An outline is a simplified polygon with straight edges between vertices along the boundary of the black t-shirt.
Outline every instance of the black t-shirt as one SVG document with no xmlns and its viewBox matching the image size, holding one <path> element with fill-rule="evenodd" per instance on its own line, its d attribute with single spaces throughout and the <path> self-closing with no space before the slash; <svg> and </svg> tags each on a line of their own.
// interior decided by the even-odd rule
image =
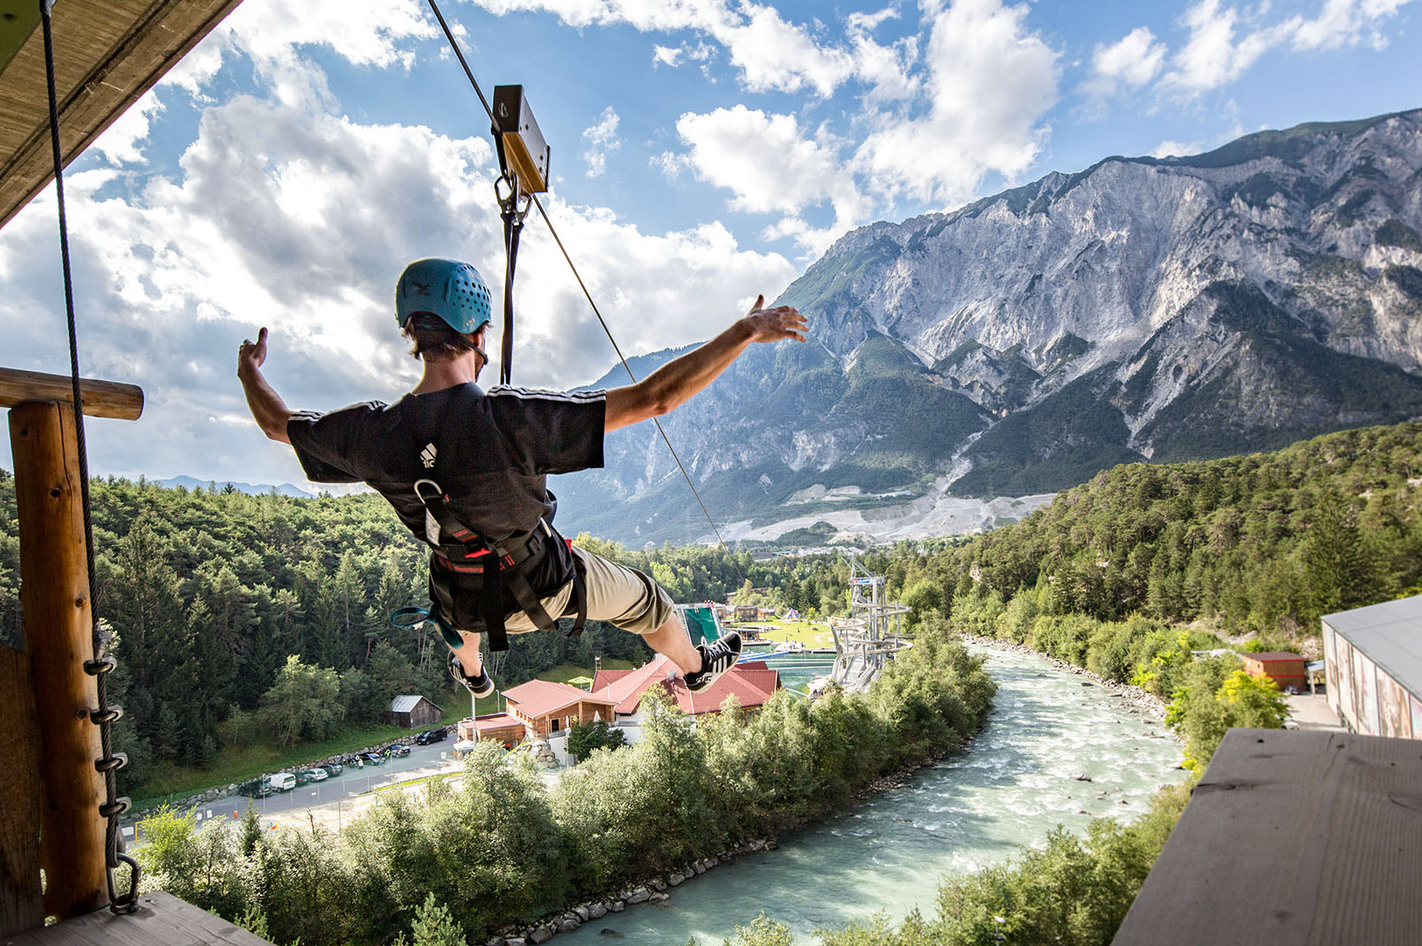
<svg viewBox="0 0 1422 946">
<path fill-rule="evenodd" d="M 299 411 L 290 419 L 286 431 L 308 478 L 313 482 L 340 483 L 364 482 L 384 496 L 415 535 L 431 544 L 437 529 L 413 489 L 416 480 L 432 480 L 449 498 L 449 510 L 468 527 L 496 542 L 535 529 L 541 517 L 551 517 L 554 509 L 546 487 L 546 475 L 603 466 L 604 391 L 566 393 L 497 387 L 486 393 L 472 382 L 428 394 L 407 395 L 393 405 L 369 401 L 326 414 Z"/>
</svg>

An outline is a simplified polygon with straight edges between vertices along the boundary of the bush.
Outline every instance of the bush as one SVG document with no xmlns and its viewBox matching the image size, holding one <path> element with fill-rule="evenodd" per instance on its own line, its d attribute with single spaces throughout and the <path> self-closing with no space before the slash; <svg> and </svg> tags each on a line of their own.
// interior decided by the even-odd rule
<svg viewBox="0 0 1422 946">
<path fill-rule="evenodd" d="M 1013 861 L 967 877 L 946 879 L 940 886 L 935 916 L 927 919 L 913 912 L 897 929 L 881 916 L 834 931 L 817 931 L 826 946 L 964 946 L 1002 942 L 1032 946 L 1104 946 L 1110 942 L 1188 800 L 1189 786 L 1175 786 L 1158 792 L 1148 813 L 1132 825 L 1124 826 L 1108 819 L 1095 819 L 1080 839 L 1059 827 L 1050 834 L 1044 849 L 1030 851 Z"/>
</svg>

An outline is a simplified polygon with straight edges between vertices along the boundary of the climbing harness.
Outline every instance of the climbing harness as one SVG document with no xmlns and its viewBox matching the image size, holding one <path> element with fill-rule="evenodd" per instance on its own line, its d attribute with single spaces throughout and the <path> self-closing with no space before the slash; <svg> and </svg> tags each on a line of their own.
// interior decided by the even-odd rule
<svg viewBox="0 0 1422 946">
<path fill-rule="evenodd" d="M 571 580 L 573 586 L 570 610 L 560 617 L 575 616 L 569 637 L 581 634 L 586 621 L 586 588 L 582 570 L 571 550 L 571 545 L 542 518 L 533 531 L 502 541 L 491 541 L 461 522 L 449 508 L 449 496 L 433 480 L 421 479 L 414 484 L 414 491 L 438 528 L 438 540 L 430 566 L 456 574 L 482 576 L 482 586 L 479 601 L 482 623 L 491 651 L 508 650 L 503 591 L 508 590 L 518 607 L 540 629 L 556 628 L 558 620 L 548 614 L 528 578 L 534 569 L 557 553 L 557 543 L 566 544 L 563 553 L 571 565 L 566 576 L 556 575 L 552 585 L 559 589 Z M 433 613 L 437 608 L 404 608 L 392 615 L 392 622 L 402 627 L 426 619 L 433 621 L 451 648 L 462 647 L 462 636 L 449 624 L 448 616 Z M 396 615 L 402 616 L 406 623 L 396 622 Z"/>
<path fill-rule="evenodd" d="M 128 797 L 117 797 L 116 772 L 128 762 L 126 754 L 113 752 L 111 724 L 122 716 L 122 707 L 107 704 L 107 676 L 118 666 L 114 658 L 106 654 L 108 635 L 98 621 L 96 601 L 97 587 L 89 483 L 77 349 L 77 332 L 67 228 L 51 19 L 52 0 L 39 0 L 42 24 L 59 232 L 70 351 L 73 408 L 78 456 L 90 610 L 92 619 L 92 658 L 82 664 L 86 673 L 96 678 L 98 707 L 87 713 L 91 722 L 99 727 L 102 756 L 94 762 L 96 771 L 104 776 L 105 800 L 97 809 L 106 822 L 105 871 L 110 909 L 118 915 L 137 911 L 141 868 L 137 861 L 125 852 L 118 820 L 132 805 Z M 122 864 L 131 870 L 128 892 L 118 895 L 114 871 Z"/>
</svg>

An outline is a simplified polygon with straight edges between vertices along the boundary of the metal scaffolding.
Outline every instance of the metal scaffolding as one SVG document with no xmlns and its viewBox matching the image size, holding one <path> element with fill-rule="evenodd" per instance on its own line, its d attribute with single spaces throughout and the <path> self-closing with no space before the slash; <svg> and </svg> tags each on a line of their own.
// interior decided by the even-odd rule
<svg viewBox="0 0 1422 946">
<path fill-rule="evenodd" d="M 849 563 L 851 595 L 849 617 L 831 619 L 831 629 L 835 640 L 836 658 L 829 680 L 849 692 L 864 692 L 895 654 L 912 645 L 900 632 L 900 617 L 909 611 L 908 607 L 886 601 L 884 593 L 885 577 L 871 574 L 860 565 L 854 551 L 843 552 Z"/>
</svg>

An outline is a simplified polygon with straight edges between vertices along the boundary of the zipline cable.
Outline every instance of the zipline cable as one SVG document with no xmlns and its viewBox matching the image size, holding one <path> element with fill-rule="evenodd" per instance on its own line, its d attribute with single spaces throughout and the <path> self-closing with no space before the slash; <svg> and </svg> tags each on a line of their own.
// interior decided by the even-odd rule
<svg viewBox="0 0 1422 946">
<path fill-rule="evenodd" d="M 603 329 L 628 376 L 634 384 L 639 380 L 635 375 L 569 253 L 557 232 L 552 221 L 538 196 L 535 192 L 530 195 L 534 204 L 538 209 L 559 249 L 567 262 L 579 286 Z M 453 33 L 442 14 L 435 0 L 427 0 L 447 39 L 494 127 L 498 126 L 490 105 L 478 83 Z M 651 418 L 658 432 L 666 445 L 721 546 L 728 549 L 724 539 L 665 430 L 657 418 Z"/>
<path fill-rule="evenodd" d="M 52 0 L 39 0 L 43 32 L 54 177 L 58 209 L 58 223 L 68 328 L 74 421 L 78 461 L 91 619 L 92 659 L 84 662 L 85 673 L 96 677 L 98 707 L 88 713 L 91 722 L 99 726 L 102 757 L 93 763 L 104 778 L 107 799 L 98 808 L 106 822 L 105 871 L 110 907 L 115 914 L 136 912 L 141 869 L 137 861 L 124 852 L 118 821 L 130 806 L 129 798 L 117 798 L 116 773 L 127 761 L 125 754 L 112 752 L 111 723 L 121 716 L 121 708 L 108 705 L 106 677 L 117 665 L 105 652 L 107 643 L 97 615 L 95 558 L 90 501 L 90 490 L 77 349 L 77 333 L 63 181 L 63 167 L 55 73 L 51 19 Z M 114 872 L 121 862 L 131 870 L 129 890 L 120 898 L 117 893 Z"/>
</svg>

